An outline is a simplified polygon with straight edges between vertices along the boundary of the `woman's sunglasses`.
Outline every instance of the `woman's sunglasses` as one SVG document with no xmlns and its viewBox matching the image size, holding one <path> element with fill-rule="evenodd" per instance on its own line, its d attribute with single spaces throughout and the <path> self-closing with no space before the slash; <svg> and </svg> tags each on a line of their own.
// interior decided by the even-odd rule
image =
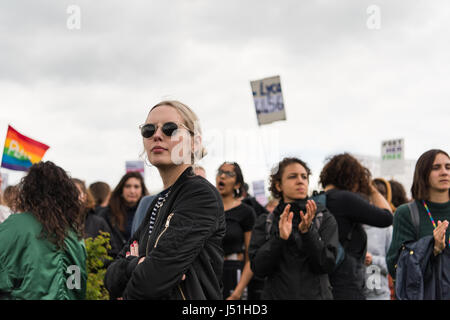
<svg viewBox="0 0 450 320">
<path fill-rule="evenodd" d="M 161 126 L 162 131 L 166 136 L 171 137 L 175 130 L 179 129 L 179 126 L 183 127 L 189 131 L 191 133 L 192 133 L 190 129 L 182 123 L 178 124 L 173 122 L 166 122 Z M 144 138 L 151 138 L 155 133 L 159 127 L 159 125 L 151 124 L 144 124 L 139 126 L 141 133 Z"/>
</svg>

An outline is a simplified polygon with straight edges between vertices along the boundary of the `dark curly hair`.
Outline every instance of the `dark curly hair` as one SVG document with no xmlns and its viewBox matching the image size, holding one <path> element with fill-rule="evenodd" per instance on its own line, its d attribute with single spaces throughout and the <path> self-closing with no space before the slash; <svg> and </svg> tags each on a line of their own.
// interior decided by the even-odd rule
<svg viewBox="0 0 450 320">
<path fill-rule="evenodd" d="M 343 153 L 331 157 L 327 159 L 328 161 L 325 165 L 320 174 L 319 181 L 324 188 L 328 185 L 333 185 L 338 189 L 351 191 L 361 193 L 365 195 L 371 195 L 371 172 L 365 167 L 354 157 L 348 153 Z"/>
<path fill-rule="evenodd" d="M 47 161 L 45 162 L 40 162 L 31 166 L 26 176 L 22 178 L 18 186 L 19 192 L 17 202 L 20 209 L 24 211 L 29 212 L 39 221 L 43 228 L 40 236 L 48 240 L 56 245 L 58 249 L 65 249 L 64 241 L 67 235 L 70 230 L 74 231 L 80 240 L 82 238 L 84 226 L 79 214 L 81 206 L 78 195 L 78 191 L 71 179 L 63 169 L 57 166 L 53 162 Z"/>
<path fill-rule="evenodd" d="M 307 173 L 308 181 L 311 174 L 311 170 L 310 169 L 305 162 L 297 158 L 293 157 L 287 157 L 281 161 L 272 169 L 272 173 L 270 176 L 270 183 L 269 190 L 274 198 L 278 199 L 282 199 L 282 192 L 278 191 L 276 187 L 277 184 L 281 184 L 282 176 L 286 167 L 291 164 L 297 163 L 304 167 Z"/>
</svg>

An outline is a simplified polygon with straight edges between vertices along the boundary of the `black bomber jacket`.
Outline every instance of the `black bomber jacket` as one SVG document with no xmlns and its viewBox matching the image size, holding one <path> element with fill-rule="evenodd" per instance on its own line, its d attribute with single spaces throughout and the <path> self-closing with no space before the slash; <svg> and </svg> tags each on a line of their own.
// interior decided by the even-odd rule
<svg viewBox="0 0 450 320">
<path fill-rule="evenodd" d="M 204 178 L 195 175 L 189 166 L 172 186 L 165 202 L 158 212 L 153 230 L 149 238 L 149 228 L 150 216 L 157 199 L 153 201 L 142 224 L 121 251 L 113 263 L 108 267 L 105 277 L 105 285 L 112 299 L 120 297 L 127 299 L 184 299 L 203 300 L 222 299 L 222 283 L 223 257 L 222 240 L 225 234 L 225 218 L 222 200 L 216 188 Z M 139 257 L 125 256 L 134 240 L 139 244 Z M 145 257 L 144 261 L 138 265 L 140 257 Z M 185 281 L 181 279 L 186 274 Z"/>
</svg>

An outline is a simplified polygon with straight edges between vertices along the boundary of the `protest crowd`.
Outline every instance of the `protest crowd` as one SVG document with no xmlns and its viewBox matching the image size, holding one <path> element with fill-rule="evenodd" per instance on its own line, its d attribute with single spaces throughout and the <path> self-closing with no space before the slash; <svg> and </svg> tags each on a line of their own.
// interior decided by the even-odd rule
<svg viewBox="0 0 450 320">
<path fill-rule="evenodd" d="M 1 196 L 0 217 L 0 299 L 87 299 L 91 276 L 103 268 L 101 286 L 110 300 L 145 300 L 150 299 L 197 300 L 343 300 L 450 299 L 449 265 L 450 253 L 450 157 L 446 151 L 437 149 L 425 150 L 417 160 L 409 199 L 402 183 L 382 177 L 376 177 L 351 153 L 341 153 L 330 156 L 319 174 L 320 190 L 312 190 L 308 184 L 311 173 L 306 156 L 281 158 L 266 175 L 269 180 L 270 201 L 263 207 L 249 192 L 244 173 L 239 164 L 227 158 L 217 169 L 214 186 L 206 179 L 206 171 L 197 163 L 208 154 L 202 143 L 201 122 L 193 110 L 179 101 L 162 101 L 150 109 L 140 128 L 146 160 L 158 170 L 163 184 L 161 193 L 150 195 L 141 173 L 127 172 L 115 187 L 101 181 L 86 185 L 83 177 L 72 177 L 62 168 L 50 161 L 41 161 L 33 164 L 18 185 L 7 187 Z M 89 269 L 89 259 L 93 259 L 87 242 L 100 237 L 110 238 L 95 270 Z M 178 148 L 183 141 L 189 141 L 187 150 Z"/>
</svg>

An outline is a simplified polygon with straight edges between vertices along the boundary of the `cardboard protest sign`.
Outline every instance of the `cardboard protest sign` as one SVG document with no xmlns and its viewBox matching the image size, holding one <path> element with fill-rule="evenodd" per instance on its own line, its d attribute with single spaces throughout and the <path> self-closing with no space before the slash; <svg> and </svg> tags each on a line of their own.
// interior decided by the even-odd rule
<svg viewBox="0 0 450 320">
<path fill-rule="evenodd" d="M 266 124 L 281 120 L 286 120 L 285 106 L 284 104 L 281 86 L 280 77 L 275 75 L 274 77 L 266 78 L 259 80 L 251 81 L 251 86 L 258 122 L 259 125 Z"/>
<path fill-rule="evenodd" d="M 393 176 L 404 172 L 404 139 L 394 139 L 382 141 L 381 146 L 381 174 L 384 176 Z"/>
</svg>

